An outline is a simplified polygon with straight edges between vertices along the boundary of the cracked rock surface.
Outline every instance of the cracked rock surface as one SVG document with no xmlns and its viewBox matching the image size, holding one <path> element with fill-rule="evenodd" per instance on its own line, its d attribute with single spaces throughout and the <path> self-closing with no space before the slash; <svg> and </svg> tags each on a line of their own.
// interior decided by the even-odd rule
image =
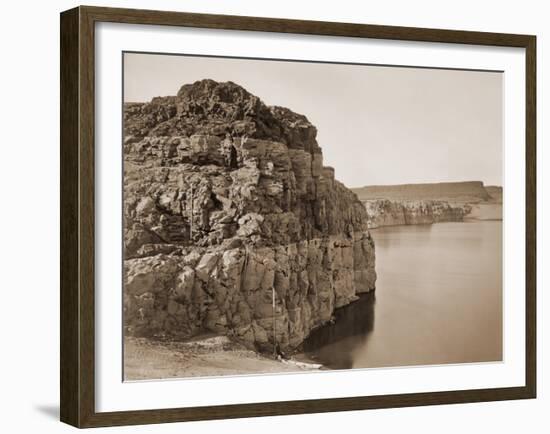
<svg viewBox="0 0 550 434">
<path fill-rule="evenodd" d="M 296 349 L 312 330 L 330 320 L 334 310 L 355 300 L 358 294 L 374 289 L 376 277 L 374 269 L 374 243 L 369 233 L 367 212 L 355 194 L 335 179 L 333 168 L 323 166 L 322 151 L 316 140 L 317 129 L 303 116 L 281 107 L 268 107 L 258 98 L 236 84 L 203 80 L 182 86 L 176 96 L 155 98 L 149 103 L 126 103 L 124 109 L 124 317 L 126 334 L 140 336 L 167 336 L 184 339 L 205 332 L 224 334 L 260 351 L 272 351 L 275 344 L 282 351 Z"/>
</svg>

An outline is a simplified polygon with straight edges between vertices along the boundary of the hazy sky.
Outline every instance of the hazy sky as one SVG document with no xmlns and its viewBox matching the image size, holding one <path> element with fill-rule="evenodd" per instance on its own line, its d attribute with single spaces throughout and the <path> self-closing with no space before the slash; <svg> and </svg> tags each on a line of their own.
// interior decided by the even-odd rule
<svg viewBox="0 0 550 434">
<path fill-rule="evenodd" d="M 124 101 L 145 102 L 156 96 L 175 95 L 182 85 L 206 78 L 218 81 L 233 81 L 261 98 L 265 104 L 284 106 L 304 115 L 318 128 L 318 141 L 323 150 L 324 164 L 335 167 L 336 178 L 352 188 L 365 185 L 476 180 L 502 185 L 502 74 L 497 72 L 482 72 L 393 67 L 217 58 L 125 53 L 124 58 Z"/>
</svg>

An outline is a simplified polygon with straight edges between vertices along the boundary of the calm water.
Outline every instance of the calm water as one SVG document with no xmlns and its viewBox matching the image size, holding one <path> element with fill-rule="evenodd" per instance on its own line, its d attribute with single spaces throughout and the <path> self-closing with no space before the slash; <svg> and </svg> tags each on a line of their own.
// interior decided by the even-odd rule
<svg viewBox="0 0 550 434">
<path fill-rule="evenodd" d="M 364 296 L 359 301 L 337 311 L 335 324 L 316 330 L 305 343 L 304 350 L 308 356 L 330 368 L 336 369 L 493 361 L 502 360 L 502 221 L 479 221 L 474 222 L 386 227 L 371 231 L 376 247 L 377 288 L 375 293 Z"/>
</svg>

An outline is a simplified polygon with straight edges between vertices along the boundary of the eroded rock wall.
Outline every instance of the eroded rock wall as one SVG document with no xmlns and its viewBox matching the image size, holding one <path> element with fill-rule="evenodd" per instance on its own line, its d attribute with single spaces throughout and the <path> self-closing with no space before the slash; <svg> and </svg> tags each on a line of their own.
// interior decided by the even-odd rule
<svg viewBox="0 0 550 434">
<path fill-rule="evenodd" d="M 465 215 L 469 214 L 471 207 L 466 204 L 453 204 L 443 201 L 399 201 L 384 199 L 363 200 L 367 213 L 368 227 L 372 229 L 383 226 L 430 224 L 440 222 L 458 222 L 463 221 Z"/>
<path fill-rule="evenodd" d="M 282 107 L 268 107 L 237 84 L 204 80 L 182 88 L 175 97 L 154 98 L 150 103 L 125 105 L 124 155 L 125 326 L 128 333 L 143 335 L 169 335 L 183 338 L 210 331 L 231 335 L 256 348 L 267 349 L 277 345 L 283 350 L 295 348 L 316 327 L 329 320 L 334 309 L 353 301 L 358 293 L 372 290 L 375 284 L 374 245 L 368 231 L 367 213 L 357 196 L 334 178 L 334 169 L 323 166 L 322 152 L 316 141 L 316 129 L 305 117 Z"/>
<path fill-rule="evenodd" d="M 139 335 L 168 335 L 179 338 L 186 338 L 205 331 L 211 331 L 232 336 L 259 349 L 268 351 L 273 349 L 273 333 L 281 350 L 293 349 L 302 342 L 312 329 L 330 320 L 334 309 L 354 301 L 360 292 L 366 292 L 373 288 L 375 280 L 373 241 L 367 234 L 357 238 L 327 237 L 272 247 L 242 247 L 231 249 L 184 249 L 176 255 L 159 254 L 125 261 L 126 286 L 125 304 L 128 332 Z M 273 296 L 275 300 L 275 311 L 273 307 Z"/>
</svg>

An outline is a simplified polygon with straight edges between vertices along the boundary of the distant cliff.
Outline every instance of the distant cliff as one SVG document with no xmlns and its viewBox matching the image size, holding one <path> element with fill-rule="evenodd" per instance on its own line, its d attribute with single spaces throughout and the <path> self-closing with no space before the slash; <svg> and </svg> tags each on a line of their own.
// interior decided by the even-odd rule
<svg viewBox="0 0 550 434">
<path fill-rule="evenodd" d="M 384 199 L 374 199 L 363 201 L 368 217 L 368 225 L 370 229 L 382 226 L 429 224 L 441 222 L 459 222 L 464 220 L 464 216 L 470 212 L 470 206 L 465 204 L 459 205 L 452 205 L 447 202 L 422 200 L 418 201 L 399 201 Z"/>
<path fill-rule="evenodd" d="M 378 186 L 369 186 L 351 189 L 357 194 L 367 211 L 369 228 L 384 226 L 420 224 L 428 224 L 440 222 L 460 222 L 466 220 L 502 220 L 502 187 L 496 186 L 484 186 L 482 182 L 476 181 L 470 182 L 455 182 L 424 184 L 413 184 Z"/>
<path fill-rule="evenodd" d="M 352 189 L 358 196 L 361 201 L 372 199 L 407 200 L 438 200 L 452 202 L 474 203 L 489 200 L 490 196 L 481 181 L 471 181 L 467 182 L 454 182 L 392 185 L 380 185 L 360 187 Z"/>
<path fill-rule="evenodd" d="M 182 86 L 177 96 L 154 98 L 151 102 L 126 104 L 124 108 L 124 201 L 125 285 L 124 314 L 126 334 L 186 338 L 205 332 L 225 334 L 258 349 L 272 351 L 276 344 L 283 351 L 297 347 L 312 330 L 330 320 L 335 309 L 354 301 L 359 293 L 371 291 L 375 286 L 374 243 L 368 232 L 368 217 L 365 209 L 355 194 L 334 178 L 334 169 L 323 166 L 322 152 L 316 140 L 317 129 L 303 116 L 283 107 L 268 107 L 258 98 L 236 84 L 204 80 Z"/>
</svg>

